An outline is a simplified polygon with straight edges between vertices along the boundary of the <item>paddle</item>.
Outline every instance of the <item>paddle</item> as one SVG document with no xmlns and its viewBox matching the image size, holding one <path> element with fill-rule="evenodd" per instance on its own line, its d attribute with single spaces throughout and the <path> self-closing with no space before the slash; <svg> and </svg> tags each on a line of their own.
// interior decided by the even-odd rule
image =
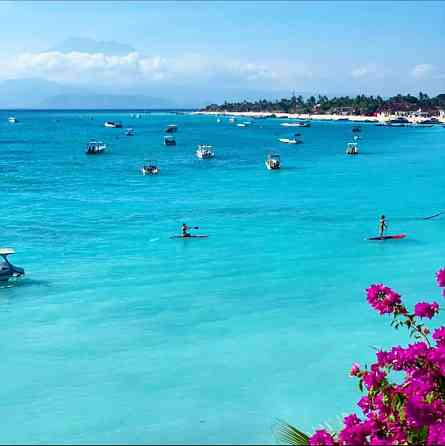
<svg viewBox="0 0 445 446">
<path fill-rule="evenodd" d="M 445 211 L 442 211 L 438 213 L 431 216 L 425 217 L 424 216 L 423 220 L 426 220 L 434 218 L 441 215 L 445 213 Z"/>
</svg>

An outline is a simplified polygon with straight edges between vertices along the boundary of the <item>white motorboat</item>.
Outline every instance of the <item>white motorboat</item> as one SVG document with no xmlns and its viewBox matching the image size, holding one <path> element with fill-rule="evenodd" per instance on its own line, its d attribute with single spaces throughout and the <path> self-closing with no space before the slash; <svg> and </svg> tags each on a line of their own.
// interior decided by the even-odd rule
<svg viewBox="0 0 445 446">
<path fill-rule="evenodd" d="M 87 155 L 93 155 L 100 154 L 104 153 L 107 148 L 106 144 L 101 141 L 95 141 L 93 140 L 88 142 L 86 152 Z"/>
<path fill-rule="evenodd" d="M 178 128 L 177 129 L 177 125 L 173 124 L 168 125 L 165 129 L 165 133 L 176 133 Z"/>
<path fill-rule="evenodd" d="M 355 155 L 359 154 L 359 152 L 358 143 L 354 142 L 355 143 L 348 143 L 346 150 L 346 154 L 351 155 Z"/>
<path fill-rule="evenodd" d="M 164 144 L 167 146 L 174 146 L 176 145 L 176 141 L 174 137 L 172 136 L 165 136 L 164 139 Z"/>
<path fill-rule="evenodd" d="M 290 144 L 297 144 L 302 143 L 302 141 L 296 138 L 291 139 L 289 138 L 279 138 L 279 141 L 283 143 Z"/>
<path fill-rule="evenodd" d="M 8 122 L 13 123 L 17 123 L 18 121 L 19 120 L 15 117 L 9 117 L 8 120 Z"/>
<path fill-rule="evenodd" d="M 132 128 L 127 128 L 126 131 L 126 136 L 134 136 L 135 132 L 134 134 L 134 129 Z"/>
<path fill-rule="evenodd" d="M 122 128 L 122 123 L 119 121 L 106 121 L 104 124 L 105 127 L 110 128 Z"/>
<path fill-rule="evenodd" d="M 281 123 L 281 126 L 288 127 L 301 127 L 301 124 L 296 122 L 284 122 L 286 123 Z"/>
<path fill-rule="evenodd" d="M 280 155 L 276 154 L 269 154 L 266 160 L 265 159 L 265 164 L 268 170 L 276 170 L 280 169 L 281 165 Z"/>
<path fill-rule="evenodd" d="M 196 156 L 200 159 L 210 159 L 214 157 L 214 152 L 212 149 L 214 148 L 210 145 L 199 145 L 197 150 L 196 152 Z"/>
<path fill-rule="evenodd" d="M 308 121 L 294 121 L 292 122 L 286 122 L 281 124 L 282 126 L 289 127 L 310 127 L 311 125 L 312 124 Z"/>
<path fill-rule="evenodd" d="M 159 167 L 156 165 L 155 161 L 149 160 L 142 166 L 141 171 L 144 176 L 147 175 L 155 175 L 159 173 L 160 171 Z"/>
<path fill-rule="evenodd" d="M 229 120 L 229 122 L 234 123 L 235 122 L 235 118 L 234 117 L 230 117 Z"/>
<path fill-rule="evenodd" d="M 8 257 L 10 255 L 15 254 L 15 250 L 11 248 L 0 248 L 0 258 L 3 260 L 0 260 L 0 282 L 5 282 L 23 277 L 25 273 L 24 269 L 13 265 L 9 262 Z"/>
</svg>

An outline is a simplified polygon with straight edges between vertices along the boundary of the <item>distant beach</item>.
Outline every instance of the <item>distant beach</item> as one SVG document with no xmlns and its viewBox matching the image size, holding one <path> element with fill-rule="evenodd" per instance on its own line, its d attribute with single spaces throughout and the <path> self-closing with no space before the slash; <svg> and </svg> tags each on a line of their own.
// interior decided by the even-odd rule
<svg viewBox="0 0 445 446">
<path fill-rule="evenodd" d="M 372 122 L 376 123 L 380 122 L 384 122 L 398 117 L 398 115 L 373 116 L 359 115 L 322 114 L 307 114 L 276 112 L 255 112 L 251 111 L 247 112 L 236 112 L 224 111 L 220 112 L 202 111 L 196 111 L 191 114 L 204 115 L 228 116 L 252 118 L 270 118 L 270 117 L 295 119 L 310 120 L 333 121 L 342 121 L 346 120 L 356 122 Z M 426 118 L 406 116 L 409 122 L 416 123 L 421 122 Z M 437 118 L 441 123 L 445 123 L 445 116 L 440 116 Z"/>
</svg>

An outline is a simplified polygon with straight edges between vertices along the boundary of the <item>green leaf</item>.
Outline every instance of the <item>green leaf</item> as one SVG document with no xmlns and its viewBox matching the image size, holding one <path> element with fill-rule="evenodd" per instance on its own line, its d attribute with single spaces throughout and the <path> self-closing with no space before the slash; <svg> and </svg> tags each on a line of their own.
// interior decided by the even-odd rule
<svg viewBox="0 0 445 446">
<path fill-rule="evenodd" d="M 282 420 L 277 420 L 276 424 L 273 427 L 273 432 L 275 437 L 280 444 L 292 445 L 299 446 L 304 446 L 309 445 L 309 436 Z"/>
</svg>

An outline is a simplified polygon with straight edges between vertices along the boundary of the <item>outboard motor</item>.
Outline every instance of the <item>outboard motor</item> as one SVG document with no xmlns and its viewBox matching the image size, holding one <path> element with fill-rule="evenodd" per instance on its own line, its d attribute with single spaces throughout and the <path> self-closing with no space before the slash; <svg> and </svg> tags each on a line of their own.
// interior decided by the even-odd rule
<svg viewBox="0 0 445 446">
<path fill-rule="evenodd" d="M 15 253 L 14 249 L 8 248 L 0 248 L 0 256 L 2 260 L 0 262 L 0 282 L 8 281 L 12 278 L 16 279 L 22 277 L 25 273 L 24 269 L 13 265 L 9 262 L 7 256 Z"/>
</svg>

